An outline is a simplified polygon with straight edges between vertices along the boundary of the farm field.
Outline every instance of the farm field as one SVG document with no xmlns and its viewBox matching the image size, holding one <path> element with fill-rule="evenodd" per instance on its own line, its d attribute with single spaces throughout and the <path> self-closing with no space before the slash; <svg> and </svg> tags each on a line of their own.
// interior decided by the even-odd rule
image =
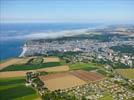
<svg viewBox="0 0 134 100">
<path fill-rule="evenodd" d="M 27 70 L 29 71 L 23 70 L 25 71 L 10 71 L 4 72 L 0 72 L 0 78 L 5 78 L 12 77 L 16 77 L 25 76 L 27 72 L 32 71 L 33 71 L 35 70 Z M 48 68 L 44 68 L 38 69 L 36 71 L 43 72 L 57 72 L 68 71 L 69 69 L 70 68 L 66 65 L 62 65 L 64 66 L 57 66 Z"/>
<path fill-rule="evenodd" d="M 60 59 L 57 57 L 46 57 L 44 58 L 43 59 L 43 63 L 50 62 L 60 62 Z"/>
<path fill-rule="evenodd" d="M 107 72 L 105 70 L 99 69 L 98 68 L 97 72 L 105 76 L 107 75 Z"/>
<path fill-rule="evenodd" d="M 15 64 L 25 64 L 32 58 L 29 57 L 25 57 L 27 58 L 14 58 L 4 61 L 0 63 L 0 70 L 8 66 Z"/>
<path fill-rule="evenodd" d="M 98 68 L 96 67 L 91 63 L 87 63 L 77 62 L 78 63 L 70 64 L 70 69 L 73 70 L 81 69 L 86 70 L 93 70 Z"/>
<path fill-rule="evenodd" d="M 43 62 L 43 58 L 41 57 L 35 57 L 37 58 L 33 58 L 28 61 L 27 64 L 42 64 Z"/>
<path fill-rule="evenodd" d="M 44 82 L 48 88 L 49 89 L 53 91 L 54 90 L 63 89 L 70 88 L 76 86 L 82 85 L 87 83 L 97 81 L 103 79 L 104 77 L 98 74 L 91 72 L 84 71 L 80 70 L 76 71 L 73 71 L 62 73 L 51 74 L 43 76 L 40 76 L 40 78 L 43 82 L 44 80 Z"/>
<path fill-rule="evenodd" d="M 10 71 L 6 72 L 0 72 L 0 78 L 5 78 L 14 77 L 18 77 L 25 76 L 28 71 Z"/>
<path fill-rule="evenodd" d="M 65 89 L 80 85 L 86 84 L 87 83 L 82 80 L 72 75 L 68 75 L 70 74 L 60 77 L 54 78 L 51 79 L 51 78 L 47 80 L 44 80 L 45 82 L 46 87 L 48 87 L 48 89 L 52 91 L 55 90 L 61 89 Z"/>
<path fill-rule="evenodd" d="M 110 94 L 106 93 L 103 97 L 98 100 L 113 100 L 112 96 Z"/>
<path fill-rule="evenodd" d="M 40 97 L 38 95 L 36 92 L 33 88 L 29 87 L 27 87 L 23 84 L 25 84 L 25 78 L 23 77 L 20 77 L 16 78 L 10 78 L 0 79 L 0 100 L 32 100 Z"/>
<path fill-rule="evenodd" d="M 75 76 L 83 80 L 88 83 L 89 82 L 93 82 L 98 81 L 104 79 L 104 78 L 105 77 L 100 74 L 94 72 L 90 72 L 82 70 L 78 70 L 76 71 L 70 72 L 70 74 Z"/>
<path fill-rule="evenodd" d="M 134 79 L 134 69 L 116 69 L 117 73 L 118 73 L 124 77 L 130 79 Z"/>
<path fill-rule="evenodd" d="M 65 64 L 61 64 L 63 63 L 59 61 L 61 60 L 57 57 L 44 57 L 46 58 L 42 57 L 34 57 L 36 56 L 32 57 L 18 58 L 16 58 L 12 59 L 1 63 L 1 69 L 0 71 L 19 71 L 30 70 L 43 69 L 41 68 L 55 67 L 60 66 Z M 52 69 L 45 69 L 45 70 L 49 71 L 53 70 L 51 71 L 57 70 L 55 71 L 62 70 L 68 70 L 68 67 L 64 66 L 63 68 L 54 68 L 54 70 Z M 45 59 L 45 63 L 44 61 Z"/>
<path fill-rule="evenodd" d="M 61 66 L 61 63 L 59 62 L 47 62 L 49 63 L 35 64 L 31 64 L 17 65 L 19 64 L 9 66 L 1 70 L 2 71 L 16 71 L 29 70 L 34 70 L 44 68 L 52 67 L 57 66 Z"/>
<path fill-rule="evenodd" d="M 63 66 L 59 66 L 51 67 L 47 68 L 37 69 L 37 71 L 41 71 L 50 72 L 55 72 L 68 71 L 69 70 L 69 66 L 67 65 L 61 65 Z"/>
</svg>

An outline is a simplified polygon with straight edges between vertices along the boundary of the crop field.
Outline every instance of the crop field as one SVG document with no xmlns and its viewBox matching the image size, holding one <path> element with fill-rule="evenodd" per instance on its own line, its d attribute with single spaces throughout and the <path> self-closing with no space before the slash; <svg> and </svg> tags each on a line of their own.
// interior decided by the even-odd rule
<svg viewBox="0 0 134 100">
<path fill-rule="evenodd" d="M 25 64 L 32 58 L 12 58 L 14 59 L 10 59 L 6 61 L 1 62 L 0 65 L 0 69 L 2 69 L 8 66 L 15 64 Z"/>
<path fill-rule="evenodd" d="M 25 76 L 27 72 L 31 71 L 35 71 L 33 70 L 26 70 L 22 71 L 12 71 L 0 72 L 0 78 L 5 78 L 14 77 L 18 77 Z M 47 68 L 45 68 L 37 69 L 38 72 L 45 72 L 43 73 L 47 72 L 45 73 L 50 72 L 57 72 L 68 71 L 69 69 L 70 68 L 66 65 L 62 65 L 64 66 L 58 66 Z"/>
<path fill-rule="evenodd" d="M 0 71 L 19 71 L 30 70 L 34 70 L 43 68 L 54 67 L 64 65 L 59 61 L 61 60 L 57 57 L 45 57 L 47 58 L 39 57 L 27 57 L 25 58 L 17 58 L 9 60 L 5 62 L 1 63 L 1 68 L 0 66 L 1 70 Z M 61 70 L 59 69 L 54 68 L 52 69 L 46 69 L 46 70 L 50 71 L 52 70 L 53 72 L 53 69 L 57 71 L 57 70 Z M 66 67 L 62 68 L 60 69 L 62 70 L 67 69 L 67 67 L 65 68 Z"/>
<path fill-rule="evenodd" d="M 25 76 L 27 72 L 31 71 L 35 71 L 33 70 L 27 70 L 29 71 L 26 70 L 24 71 L 10 71 L 4 72 L 0 72 L 0 78 L 4 78 L 13 77 L 18 77 Z M 66 66 L 59 66 L 47 68 L 37 69 L 38 72 L 57 72 L 68 71 L 69 69 L 69 67 L 65 65 Z"/>
<path fill-rule="evenodd" d="M 58 78 L 66 76 L 70 73 L 66 72 L 65 73 L 61 73 L 51 74 L 43 76 L 41 76 L 39 77 L 43 80 L 46 80 Z"/>
<path fill-rule="evenodd" d="M 19 78 L 10 78 L 0 79 L 0 100 L 14 100 L 12 99 L 19 100 L 32 100 L 38 98 L 39 98 L 39 97 L 35 90 L 30 87 L 27 87 L 23 84 L 25 84 L 25 78 L 21 77 Z"/>
<path fill-rule="evenodd" d="M 104 79 L 104 78 L 105 77 L 100 74 L 92 72 L 88 72 L 83 70 L 78 70 L 76 71 L 70 72 L 70 74 L 75 76 L 85 81 L 86 82 L 93 82 L 98 81 Z"/>
<path fill-rule="evenodd" d="M 64 89 L 69 88 L 80 85 L 86 84 L 87 83 L 82 80 L 72 75 L 68 75 L 70 74 L 66 75 L 68 74 L 65 75 L 57 76 L 57 79 L 56 77 L 55 79 L 56 76 L 55 75 L 53 79 L 53 77 L 50 76 L 50 77 L 46 79 L 44 75 L 44 79 L 42 76 L 41 79 L 44 80 L 45 84 L 48 88 L 49 90 L 54 91 L 52 90 Z"/>
<path fill-rule="evenodd" d="M 30 59 L 27 63 L 30 64 L 42 64 L 43 62 L 43 58 L 41 57 L 38 57 Z"/>
<path fill-rule="evenodd" d="M 47 62 L 49 63 L 37 64 L 25 64 L 21 65 L 15 64 L 17 65 L 12 65 L 2 69 L 1 71 L 16 71 L 29 70 L 34 70 L 44 68 L 53 67 L 57 66 L 61 66 L 61 63 L 59 62 Z"/>
<path fill-rule="evenodd" d="M 18 77 L 25 76 L 28 71 L 10 71 L 6 72 L 0 72 L 0 78 L 4 78 L 13 77 Z"/>
<path fill-rule="evenodd" d="M 97 71 L 97 72 L 105 76 L 107 75 L 107 72 L 104 70 L 100 69 L 98 70 Z"/>
<path fill-rule="evenodd" d="M 114 100 L 110 94 L 106 93 L 105 94 L 102 98 L 99 98 L 99 100 Z"/>
<path fill-rule="evenodd" d="M 49 89 L 52 91 L 54 90 L 61 89 L 71 88 L 72 87 L 82 85 L 87 83 L 96 81 L 100 80 L 104 78 L 103 76 L 96 73 L 90 72 L 79 70 L 77 71 L 73 71 L 62 73 L 51 74 L 43 76 L 40 76 L 40 78 L 43 82 L 44 80 L 44 82 L 48 88 Z"/>
<path fill-rule="evenodd" d="M 77 62 L 78 63 L 70 64 L 70 69 L 73 70 L 81 69 L 86 70 L 93 70 L 98 68 L 96 67 L 91 63 L 87 63 Z"/>
<path fill-rule="evenodd" d="M 43 62 L 43 63 L 50 62 L 60 62 L 60 59 L 57 57 L 44 57 L 46 58 L 42 58 L 44 59 Z"/>
<path fill-rule="evenodd" d="M 134 69 L 116 69 L 117 73 L 118 73 L 124 77 L 130 79 L 134 79 Z"/>
<path fill-rule="evenodd" d="M 63 66 L 58 66 L 46 68 L 39 69 L 36 71 L 40 71 L 51 72 L 55 72 L 68 71 L 69 70 L 69 66 L 65 65 L 61 65 Z"/>
</svg>

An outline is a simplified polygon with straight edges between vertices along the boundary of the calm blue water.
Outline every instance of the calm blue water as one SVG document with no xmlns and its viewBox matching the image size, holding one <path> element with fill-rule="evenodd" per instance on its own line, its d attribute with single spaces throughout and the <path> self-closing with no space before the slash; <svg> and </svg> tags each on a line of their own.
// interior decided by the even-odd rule
<svg viewBox="0 0 134 100">
<path fill-rule="evenodd" d="M 24 23 L 26 24 L 22 23 L 24 24 L 0 24 L 0 60 L 9 59 L 7 58 L 15 57 L 19 56 L 22 51 L 22 47 L 27 39 L 26 37 L 30 34 L 39 33 L 39 32 L 43 32 L 45 33 L 43 34 L 48 34 L 44 32 L 47 32 L 51 31 L 53 32 L 66 30 L 81 29 L 90 28 L 94 28 L 100 25 L 100 24 L 77 24 L 73 23 L 75 24 L 70 23 L 72 24 L 54 23 L 47 23 L 49 24 L 45 23 L 46 24 L 42 23 Z"/>
</svg>

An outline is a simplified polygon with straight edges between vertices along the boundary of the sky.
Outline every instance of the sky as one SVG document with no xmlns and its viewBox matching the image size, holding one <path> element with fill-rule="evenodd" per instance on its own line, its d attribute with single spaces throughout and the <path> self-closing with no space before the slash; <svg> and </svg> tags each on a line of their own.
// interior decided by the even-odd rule
<svg viewBox="0 0 134 100">
<path fill-rule="evenodd" d="M 70 22 L 74 23 L 78 22 L 83 23 L 92 23 L 96 22 L 113 23 L 133 23 L 134 21 L 134 0 L 0 0 L 0 18 L 1 22 L 6 23 L 10 23 L 29 22 Z"/>
</svg>

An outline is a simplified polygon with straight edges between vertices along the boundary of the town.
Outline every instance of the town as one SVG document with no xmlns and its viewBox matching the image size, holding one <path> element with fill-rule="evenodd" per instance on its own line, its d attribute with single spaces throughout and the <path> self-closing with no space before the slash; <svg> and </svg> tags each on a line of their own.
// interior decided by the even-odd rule
<svg viewBox="0 0 134 100">
<path fill-rule="evenodd" d="M 39 40 L 31 40 L 25 43 L 22 54 L 19 56 L 23 56 L 42 55 L 50 55 L 60 52 L 58 53 L 71 52 L 78 52 L 77 55 L 71 57 L 71 60 L 77 60 L 79 61 L 86 60 L 99 62 L 106 63 L 114 67 L 120 66 L 125 67 L 130 67 L 128 68 L 134 67 L 134 38 L 132 37 L 116 34 L 94 34 L 90 34 L 86 35 L 85 34 L 81 35 L 68 37 L 65 37 L 56 39 L 52 39 L 44 40 L 43 39 Z"/>
</svg>

